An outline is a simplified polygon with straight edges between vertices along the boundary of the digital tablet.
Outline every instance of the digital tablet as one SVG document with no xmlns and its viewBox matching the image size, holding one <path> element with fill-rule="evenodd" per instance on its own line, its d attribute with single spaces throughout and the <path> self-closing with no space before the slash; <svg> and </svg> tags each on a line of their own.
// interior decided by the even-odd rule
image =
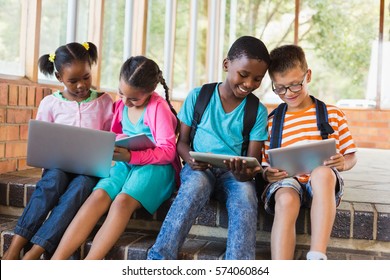
<svg viewBox="0 0 390 280">
<path fill-rule="evenodd" d="M 206 162 L 216 167 L 226 168 L 226 165 L 224 164 L 224 160 L 229 160 L 232 158 L 239 158 L 246 161 L 248 167 L 253 167 L 260 166 L 259 162 L 258 161 L 255 157 L 245 157 L 241 156 L 225 155 L 220 154 L 206 153 L 190 151 L 190 155 L 197 161 Z"/>
<path fill-rule="evenodd" d="M 271 149 L 267 151 L 271 167 L 286 171 L 291 176 L 302 174 L 309 174 L 317 167 L 323 164 L 324 161 L 336 154 L 336 144 L 335 139 L 327 139 L 324 140 L 286 147 Z"/>
<path fill-rule="evenodd" d="M 154 148 L 156 146 L 155 145 L 146 134 L 140 134 L 129 137 L 122 138 L 120 139 L 115 141 L 115 146 L 126 148 L 130 150 L 136 151 L 143 150 L 150 148 Z"/>
</svg>

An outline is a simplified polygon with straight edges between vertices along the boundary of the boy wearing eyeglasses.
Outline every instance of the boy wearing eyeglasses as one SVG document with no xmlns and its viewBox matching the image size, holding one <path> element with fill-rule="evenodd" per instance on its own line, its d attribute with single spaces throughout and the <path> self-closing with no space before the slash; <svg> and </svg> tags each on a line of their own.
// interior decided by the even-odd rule
<svg viewBox="0 0 390 280">
<path fill-rule="evenodd" d="M 337 153 L 325 161 L 323 165 L 315 169 L 309 174 L 304 174 L 294 177 L 289 177 L 285 171 L 276 169 L 269 165 L 267 151 L 270 147 L 270 141 L 272 134 L 273 116 L 269 117 L 268 124 L 269 137 L 263 150 L 263 163 L 264 169 L 263 178 L 269 183 L 262 196 L 267 213 L 274 214 L 274 219 L 271 234 L 271 253 L 272 259 L 293 259 L 296 240 L 295 224 L 301 207 L 309 207 L 311 220 L 311 243 L 306 258 L 311 260 L 318 259 L 327 260 L 326 251 L 335 218 L 336 208 L 340 202 L 343 191 L 343 182 L 339 172 L 349 170 L 355 165 L 357 160 L 355 154 L 357 150 L 350 133 L 344 113 L 336 107 L 331 105 L 325 105 L 328 113 L 328 121 L 334 132 L 328 136 L 336 140 Z M 308 67 L 304 52 L 301 47 L 294 45 L 285 45 L 275 49 L 270 53 L 271 61 L 268 71 L 272 82 L 272 89 L 287 105 L 284 120 L 282 124 L 281 147 L 323 140 L 317 127 L 315 103 L 308 93 L 308 86 L 312 77 L 312 71 Z"/>
</svg>

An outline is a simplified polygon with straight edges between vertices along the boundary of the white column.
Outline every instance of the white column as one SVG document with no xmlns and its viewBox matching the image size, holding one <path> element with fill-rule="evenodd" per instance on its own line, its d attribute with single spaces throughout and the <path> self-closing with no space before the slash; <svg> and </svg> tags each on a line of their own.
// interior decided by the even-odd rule
<svg viewBox="0 0 390 280">
<path fill-rule="evenodd" d="M 77 0 L 68 0 L 68 7 L 67 26 L 67 33 L 66 42 L 68 43 L 73 42 L 76 40 L 76 36 L 77 16 Z"/>
<path fill-rule="evenodd" d="M 236 39 L 236 28 L 237 22 L 236 22 L 237 4 L 237 0 L 231 0 L 230 5 L 230 15 L 229 34 L 229 46 L 231 46 Z"/>
<path fill-rule="evenodd" d="M 189 72 L 188 77 L 188 89 L 191 89 L 195 87 L 196 61 L 196 57 L 197 35 L 197 23 L 198 5 L 198 1 L 196 0 L 191 0 L 190 17 L 189 39 L 188 58 L 188 64 L 189 64 L 188 68 Z"/>
<path fill-rule="evenodd" d="M 165 19 L 165 23 L 164 46 L 164 65 L 163 74 L 167 84 L 170 89 L 174 88 L 173 87 L 173 73 L 174 51 L 175 32 L 176 14 L 176 8 L 177 0 L 166 0 Z"/>
<path fill-rule="evenodd" d="M 220 17 L 219 12 L 220 0 L 209 0 L 209 11 L 208 18 L 209 22 L 208 45 L 208 63 L 207 68 L 208 71 L 207 82 L 212 82 L 217 80 L 216 70 L 218 57 L 218 46 L 219 24 L 219 19 Z"/>
<path fill-rule="evenodd" d="M 125 7 L 125 16 L 124 37 L 124 42 L 123 59 L 124 61 L 131 56 L 132 50 L 132 37 L 133 17 L 133 0 L 126 0 Z"/>
<path fill-rule="evenodd" d="M 223 60 L 224 59 L 226 55 L 224 52 L 225 31 L 225 25 L 226 5 L 226 0 L 221 0 L 220 11 L 219 10 L 220 15 L 220 19 L 219 38 L 219 45 L 217 57 L 218 57 L 216 68 L 217 73 L 218 73 L 217 77 L 218 81 L 222 81 L 223 77 L 223 70 L 222 66 Z"/>
</svg>

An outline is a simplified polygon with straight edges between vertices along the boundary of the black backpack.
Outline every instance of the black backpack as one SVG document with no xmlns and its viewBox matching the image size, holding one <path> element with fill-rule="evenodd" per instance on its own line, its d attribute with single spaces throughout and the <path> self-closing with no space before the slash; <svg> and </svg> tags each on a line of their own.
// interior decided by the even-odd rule
<svg viewBox="0 0 390 280">
<path fill-rule="evenodd" d="M 274 115 L 273 119 L 273 123 L 271 133 L 270 145 L 270 149 L 277 148 L 281 146 L 283 126 L 285 114 L 287 109 L 287 104 L 283 102 L 268 115 L 268 119 L 269 118 Z M 330 125 L 328 121 L 328 113 L 326 108 L 326 104 L 320 100 L 319 100 L 312 96 L 310 96 L 315 103 L 316 110 L 316 114 L 317 126 L 320 131 L 322 139 L 327 139 L 329 135 L 333 133 L 334 131 Z"/>
<path fill-rule="evenodd" d="M 251 130 L 255 124 L 258 110 L 259 99 L 251 92 L 247 97 L 247 99 L 244 110 L 243 129 L 242 134 L 243 138 L 243 142 L 241 152 L 241 156 L 246 156 L 249 143 L 249 135 Z M 208 84 L 204 84 L 201 89 L 198 97 L 195 104 L 193 117 L 191 126 L 190 137 L 190 143 L 192 149 L 193 141 L 197 128 L 197 127 L 200 122 L 204 112 L 218 83 L 210 83 Z"/>
</svg>

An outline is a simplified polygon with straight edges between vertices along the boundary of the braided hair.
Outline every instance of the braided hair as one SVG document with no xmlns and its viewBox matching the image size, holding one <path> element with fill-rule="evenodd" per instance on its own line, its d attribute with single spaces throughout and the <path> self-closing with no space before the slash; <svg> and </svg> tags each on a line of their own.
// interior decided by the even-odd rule
<svg viewBox="0 0 390 280">
<path fill-rule="evenodd" d="M 156 62 L 144 56 L 133 56 L 126 60 L 122 66 L 120 72 L 120 79 L 122 79 L 129 85 L 133 87 L 142 89 L 146 92 L 150 92 L 154 91 L 159 83 L 163 86 L 165 93 L 165 98 L 173 114 L 177 117 L 177 113 L 171 104 L 169 97 L 169 89 L 163 77 L 162 72 Z M 176 135 L 179 131 L 179 125 L 180 123 L 178 119 L 176 130 Z"/>
</svg>

